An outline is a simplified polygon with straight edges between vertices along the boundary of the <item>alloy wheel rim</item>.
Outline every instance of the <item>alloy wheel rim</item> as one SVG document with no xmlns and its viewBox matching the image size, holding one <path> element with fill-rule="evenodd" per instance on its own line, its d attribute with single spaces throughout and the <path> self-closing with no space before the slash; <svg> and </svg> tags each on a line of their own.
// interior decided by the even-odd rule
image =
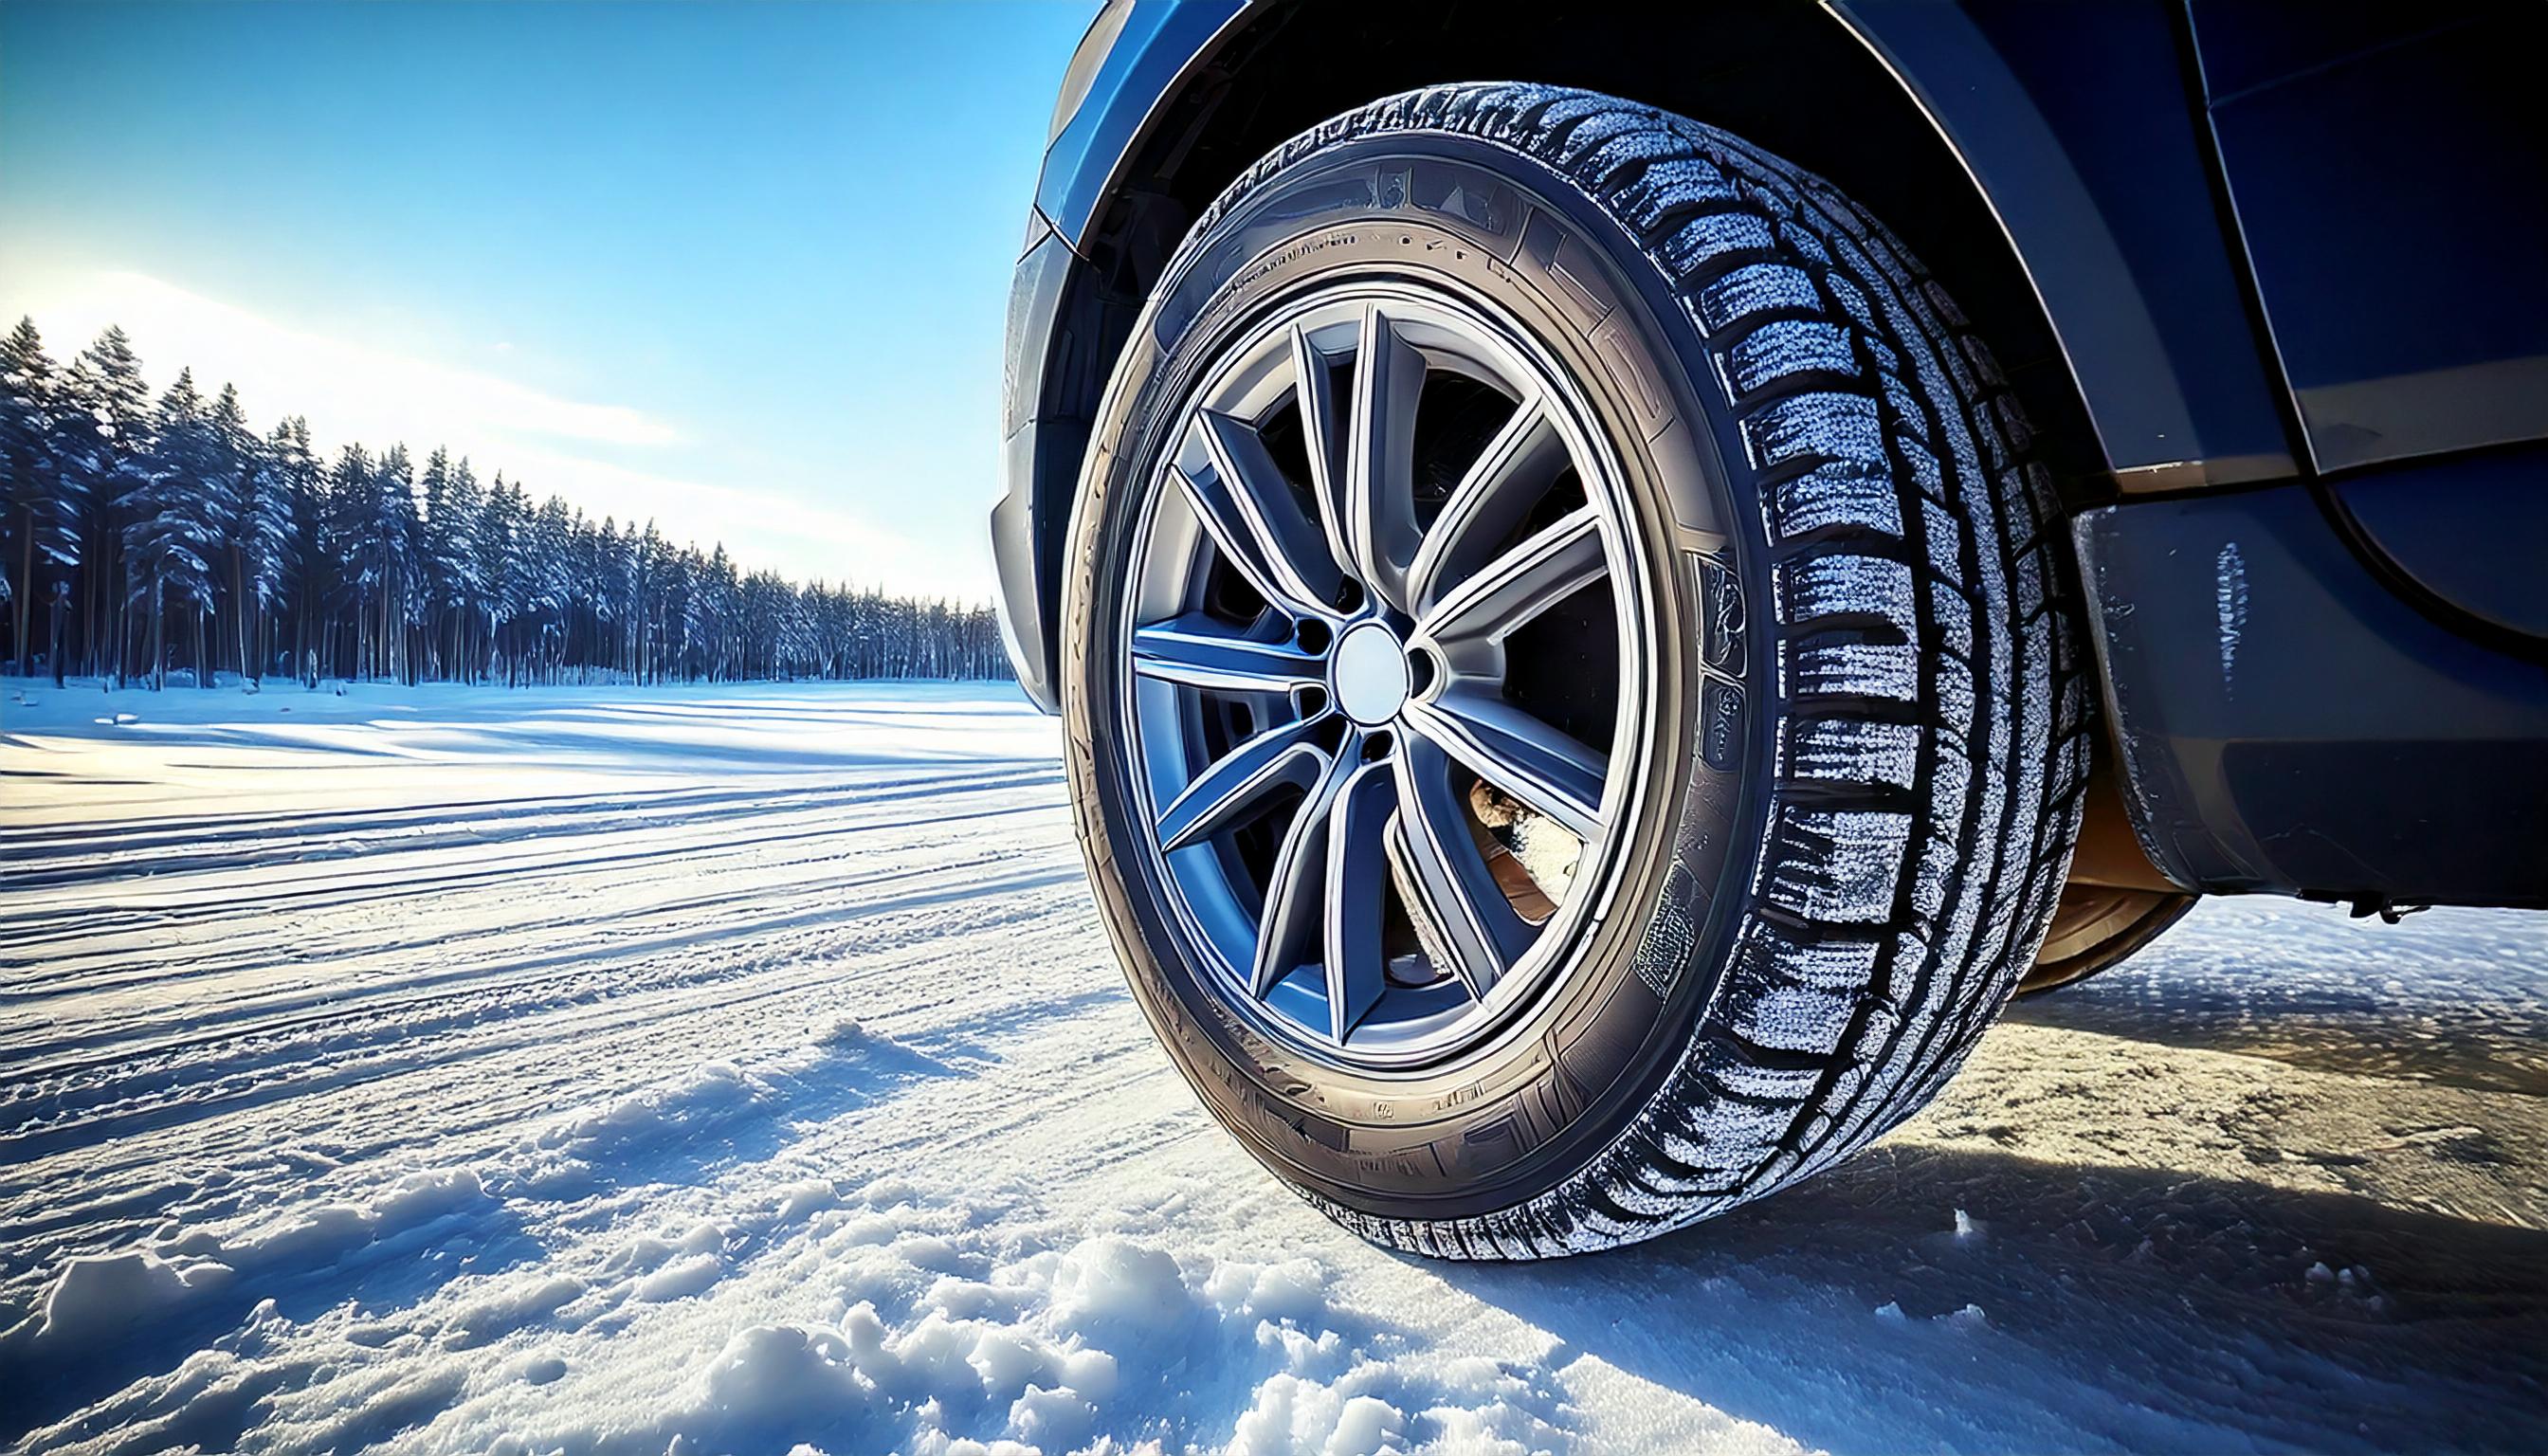
<svg viewBox="0 0 2548 1456">
<path fill-rule="evenodd" d="M 1213 992 L 1254 1026 L 1321 1058 L 1376 1072 L 1422 1065 L 1476 1046 L 1565 976 L 1611 891 L 1653 749 L 1649 705 L 1656 625 L 1628 492 L 1592 412 L 1548 349 L 1476 304 L 1401 280 L 1334 283 L 1281 305 L 1224 351 L 1189 398 L 1144 502 L 1128 583 L 1121 718 L 1141 852 Z"/>
</svg>

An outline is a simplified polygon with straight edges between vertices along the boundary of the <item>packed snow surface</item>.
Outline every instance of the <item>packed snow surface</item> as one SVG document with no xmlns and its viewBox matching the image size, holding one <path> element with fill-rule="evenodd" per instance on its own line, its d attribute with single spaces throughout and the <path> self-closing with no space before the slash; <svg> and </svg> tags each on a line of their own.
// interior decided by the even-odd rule
<svg viewBox="0 0 2548 1456">
<path fill-rule="evenodd" d="M 2393 928 L 2291 902 L 2213 902 L 2122 971 L 2014 1011 L 1937 1106 L 1835 1174 L 1676 1237 L 1598 1257 L 1532 1266 L 1438 1266 L 1363 1246 L 1278 1187 L 1209 1123 L 1143 1030 L 1094 922 L 1064 809 L 1056 728 L 1003 689 L 958 686 L 130 691 L 1 684 L 0 716 L 0 1439 L 24 1450 L 596 1452 L 1299 1451 L 2317 1450 L 2548 1447 L 2548 918 L 2437 910 Z"/>
</svg>

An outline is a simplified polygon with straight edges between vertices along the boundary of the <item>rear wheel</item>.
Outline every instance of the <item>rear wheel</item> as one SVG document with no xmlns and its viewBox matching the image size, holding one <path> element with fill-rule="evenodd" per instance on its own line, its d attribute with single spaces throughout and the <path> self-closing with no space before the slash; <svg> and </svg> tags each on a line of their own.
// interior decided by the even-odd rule
<svg viewBox="0 0 2548 1456">
<path fill-rule="evenodd" d="M 2046 480 L 1987 353 L 1896 240 L 1826 184 L 1699 124 L 1587 92 L 1478 84 L 1392 97 L 1285 145 L 1208 210 L 1154 293 L 1103 406 L 1073 528 L 1062 682 L 1073 798 L 1098 899 L 1138 1003 L 1211 1112 L 1279 1176 L 1366 1236 L 1432 1254 L 1528 1257 L 1619 1243 L 1728 1208 L 1839 1158 L 1918 1108 L 1956 1067 L 2036 955 L 2075 835 L 2087 706 Z"/>
</svg>

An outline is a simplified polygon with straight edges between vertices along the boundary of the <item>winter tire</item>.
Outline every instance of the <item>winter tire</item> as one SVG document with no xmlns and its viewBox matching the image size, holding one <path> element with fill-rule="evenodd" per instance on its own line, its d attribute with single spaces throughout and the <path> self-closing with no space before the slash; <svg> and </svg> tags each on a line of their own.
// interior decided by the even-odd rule
<svg viewBox="0 0 2548 1456">
<path fill-rule="evenodd" d="M 1396 96 L 1324 124 L 1262 160 L 1204 213 L 1153 292 L 1102 404 L 1073 520 L 1062 638 L 1066 755 L 1077 826 L 1104 918 L 1138 1005 L 1213 1116 L 1285 1182 L 1367 1238 L 1443 1257 L 1544 1257 L 1641 1239 L 1759 1197 L 1844 1157 L 1920 1108 L 1955 1070 L 2036 957 L 2075 839 L 2090 701 L 2047 478 L 1988 352 L 1898 240 L 1826 183 L 1712 128 L 1610 97 L 1532 85 L 1473 83 Z"/>
</svg>

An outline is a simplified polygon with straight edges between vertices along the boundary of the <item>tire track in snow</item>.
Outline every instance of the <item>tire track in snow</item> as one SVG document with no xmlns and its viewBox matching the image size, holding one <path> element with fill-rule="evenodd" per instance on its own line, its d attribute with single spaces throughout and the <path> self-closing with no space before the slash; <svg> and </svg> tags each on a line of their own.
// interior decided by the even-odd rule
<svg viewBox="0 0 2548 1456">
<path fill-rule="evenodd" d="M 542 771 L 520 778 L 522 812 L 483 834 L 492 763 L 292 751 L 224 767 L 174 733 L 170 742 L 47 748 L 69 772 L 0 805 L 0 853 L 41 852 L 48 822 L 96 836 L 107 813 L 219 803 L 258 816 L 239 862 L 170 869 L 185 844 L 128 845 L 124 877 L 0 889 L 0 936 L 30 907 L 58 921 L 0 952 L 0 1136 L 35 1138 L 0 1158 L 0 1329 L 61 1290 L 75 1259 L 132 1284 L 130 1310 L 92 1282 L 53 1364 L 0 1347 L 0 1375 L 39 1374 L 0 1400 L 0 1440 L 43 1422 L 20 1449 L 665 1450 L 676 1435 L 710 1448 L 924 1449 L 914 1423 L 981 1439 L 1319 1446 L 1347 1427 L 1545 1450 L 1749 1451 L 1877 1447 L 2539 1446 L 2548 1422 L 2536 1406 L 2547 1137 L 2516 1041 L 2540 1019 L 2538 922 L 2435 914 L 2381 940 L 2328 916 L 2275 939 L 2255 927 L 2293 909 L 2222 908 L 2112 978 L 2045 1003 L 1985 1042 L 1962 1080 L 1877 1151 L 1762 1208 L 1658 1244 L 1561 1267 L 1437 1269 L 1357 1245 L 1262 1174 L 1213 1127 L 1149 1041 L 1089 913 L 1048 760 L 859 766 L 752 774 Z M 859 727 L 821 745 L 846 759 L 866 753 Z M 860 802 L 886 781 L 937 795 Z M 1105 1351 L 1113 1387 L 1068 1359 Z"/>
<path fill-rule="evenodd" d="M 954 858 L 845 879 L 834 867 L 846 854 L 840 847 L 793 857 L 753 856 L 776 844 L 824 843 L 853 832 L 861 837 L 886 829 L 915 831 L 911 842 L 892 842 L 903 854 L 952 848 L 975 863 L 990 863 L 1006 854 L 984 852 L 978 835 L 948 837 L 940 833 L 948 823 L 1033 812 L 1039 806 L 1021 805 L 899 823 L 712 841 L 707 847 L 687 844 L 587 859 L 526 873 L 475 870 L 464 873 L 383 872 L 294 909 L 323 927 L 340 920 L 347 908 L 377 900 L 406 901 L 419 893 L 501 887 L 504 901 L 531 911 L 545 904 L 531 893 L 544 883 L 607 869 L 615 875 L 676 861 L 682 875 L 663 882 L 680 893 L 649 903 L 631 902 L 625 882 L 614 885 L 615 900 L 587 914 L 541 915 L 515 921 L 478 920 L 421 932 L 412 916 L 403 916 L 386 928 L 393 941 L 357 940 L 343 946 L 324 936 L 303 941 L 305 961 L 335 960 L 423 947 L 443 955 L 474 936 L 510 939 L 529 934 L 555 939 L 559 932 L 600 925 L 623 927 L 640 918 L 771 897 L 801 881 L 835 888 L 958 867 Z M 209 941 L 190 956 L 166 956 L 151 943 L 152 954 L 175 962 L 165 974 L 134 963 L 132 948 L 105 936 L 89 955 L 110 961 L 78 990 L 89 998 L 136 982 L 162 988 L 172 978 L 217 975 L 235 966 L 213 958 L 213 953 L 237 947 L 249 971 L 271 963 L 271 920 L 254 933 Z M 721 879 L 701 873 L 736 856 L 751 857 L 752 885 L 691 893 L 686 886 Z M 43 1043 L 14 1044 L 0 1033 L 0 1068 L 17 1056 L 42 1054 Z M 787 881 L 776 877 L 785 870 L 807 871 Z M 369 927 L 359 932 L 376 938 L 383 928 Z M 18 1000 L 44 999 L 32 990 Z M 322 994 L 331 1000 L 338 992 L 332 985 Z M 339 929 L 339 940 L 357 934 Z"/>
</svg>

